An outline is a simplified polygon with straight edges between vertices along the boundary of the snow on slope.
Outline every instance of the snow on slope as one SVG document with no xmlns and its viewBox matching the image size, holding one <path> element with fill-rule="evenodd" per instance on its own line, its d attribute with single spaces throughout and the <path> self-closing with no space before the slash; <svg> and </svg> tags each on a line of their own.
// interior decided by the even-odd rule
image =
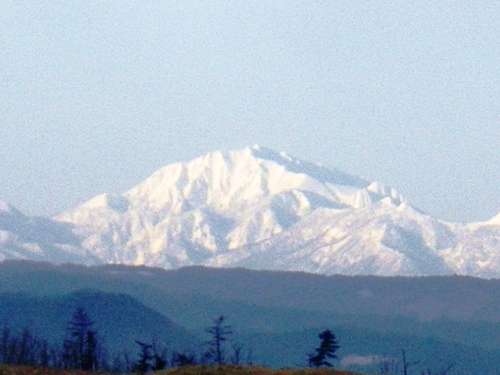
<svg viewBox="0 0 500 375">
<path fill-rule="evenodd" d="M 294 270 L 330 274 L 427 275 L 456 273 L 484 277 L 500 277 L 500 214 L 486 222 L 467 224 L 446 223 L 426 215 L 411 207 L 395 190 L 382 185 L 256 146 L 239 151 L 215 152 L 186 163 L 178 163 L 167 166 L 121 196 L 102 194 L 79 206 L 64 212 L 53 220 L 26 216 L 5 202 L 0 201 L 0 259 L 20 259 L 43 260 L 56 263 L 69 262 L 89 264 L 108 263 L 143 264 L 168 268 L 197 264 L 221 267 L 240 266 L 259 269 Z"/>
<path fill-rule="evenodd" d="M 24 215 L 19 211 L 9 204 L 0 200 L 0 261 L 7 259 L 15 259 L 45 261 L 55 263 L 75 262 L 78 263 L 99 263 L 100 261 L 88 253 L 80 247 L 79 240 L 72 232 L 72 227 L 67 224 L 56 222 L 46 218 L 34 217 L 28 217 Z"/>
<path fill-rule="evenodd" d="M 254 147 L 243 150 L 224 153 L 214 152 L 185 164 L 178 163 L 165 167 L 122 196 L 101 195 L 81 206 L 60 215 L 57 220 L 70 222 L 84 229 L 80 232 L 86 239 L 84 245 L 102 258 L 115 262 L 156 265 L 167 267 L 204 262 L 216 254 L 265 240 L 287 228 L 319 207 L 340 208 L 351 207 L 362 208 L 381 198 L 385 192 L 383 186 L 369 183 L 360 179 L 312 165 L 269 150 Z M 389 190 L 394 202 L 399 203 L 402 199 L 395 191 Z M 308 168 L 315 177 L 311 179 Z"/>
<path fill-rule="evenodd" d="M 500 226 L 500 213 L 497 214 L 497 215 L 485 223 L 487 225 L 496 226 Z"/>
<path fill-rule="evenodd" d="M 399 275 L 464 274 L 488 277 L 500 277 L 499 250 L 500 229 L 493 222 L 475 229 L 469 226 L 441 222 L 417 211 L 407 204 L 398 192 L 377 182 L 372 183 L 336 170 L 326 168 L 260 147 L 256 146 L 237 151 L 214 152 L 186 163 L 178 163 L 166 166 L 121 196 L 103 194 L 58 216 L 58 221 L 72 224 L 85 249 L 105 263 L 141 264 L 170 268 L 197 264 L 222 267 L 242 266 L 260 269 L 293 270 L 324 273 Z"/>
</svg>

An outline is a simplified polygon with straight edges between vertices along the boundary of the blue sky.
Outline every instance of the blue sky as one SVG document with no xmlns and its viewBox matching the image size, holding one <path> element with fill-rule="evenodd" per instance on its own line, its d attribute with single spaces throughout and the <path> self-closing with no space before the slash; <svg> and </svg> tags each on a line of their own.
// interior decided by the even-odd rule
<svg viewBox="0 0 500 375">
<path fill-rule="evenodd" d="M 306 1 L 48 1 L 0 0 L 0 197 L 28 214 L 49 215 L 83 202 L 102 192 L 122 193 L 164 165 L 177 161 L 186 161 L 210 151 L 236 149 L 257 144 L 396 187 L 410 203 L 443 220 L 466 222 L 490 219 L 500 210 L 500 3 L 489 1 L 398 2 Z"/>
</svg>

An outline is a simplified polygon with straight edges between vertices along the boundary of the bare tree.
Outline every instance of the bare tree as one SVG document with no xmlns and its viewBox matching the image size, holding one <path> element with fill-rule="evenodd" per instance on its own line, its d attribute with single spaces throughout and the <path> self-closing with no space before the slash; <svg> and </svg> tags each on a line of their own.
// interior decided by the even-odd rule
<svg viewBox="0 0 500 375">
<path fill-rule="evenodd" d="M 408 362 L 408 360 L 406 356 L 406 353 L 404 349 L 402 349 L 402 357 L 403 371 L 403 375 L 408 375 L 408 368 L 412 366 L 419 363 L 421 361 Z"/>
<path fill-rule="evenodd" d="M 434 375 L 447 375 L 450 370 L 454 367 L 455 367 L 456 363 L 455 362 L 451 362 L 446 366 L 440 369 L 442 370 L 438 371 L 440 372 L 434 373 Z M 422 373 L 422 375 L 433 375 L 432 369 L 428 368 L 427 368 L 426 372 Z"/>
<path fill-rule="evenodd" d="M 231 364 L 235 365 L 239 365 L 241 360 L 241 354 L 243 347 L 241 344 L 237 343 L 233 343 L 231 346 L 233 350 L 233 354 L 231 357 Z"/>
<path fill-rule="evenodd" d="M 380 374 L 383 375 L 388 375 L 392 372 L 394 372 L 395 364 L 395 359 L 393 358 L 384 358 L 379 362 L 380 370 Z"/>
<path fill-rule="evenodd" d="M 224 364 L 224 343 L 233 332 L 231 327 L 225 324 L 225 316 L 221 316 L 213 320 L 213 325 L 207 328 L 207 333 L 212 334 L 212 339 L 208 343 L 211 347 L 212 351 L 215 356 L 215 360 L 217 364 L 222 365 Z"/>
</svg>

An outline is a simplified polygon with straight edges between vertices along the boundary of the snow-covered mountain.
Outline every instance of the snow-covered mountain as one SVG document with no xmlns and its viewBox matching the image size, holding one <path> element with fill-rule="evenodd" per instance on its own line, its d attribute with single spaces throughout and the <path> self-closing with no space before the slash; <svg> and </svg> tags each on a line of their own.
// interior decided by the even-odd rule
<svg viewBox="0 0 500 375">
<path fill-rule="evenodd" d="M 81 254 L 81 263 L 122 263 L 174 268 L 187 265 L 203 265 L 221 267 L 239 266 L 258 269 L 295 270 L 328 274 L 338 273 L 347 274 L 406 275 L 463 274 L 484 277 L 500 277 L 500 215 L 487 222 L 463 225 L 443 222 L 422 213 L 408 204 L 398 192 L 377 182 L 372 182 L 263 148 L 256 146 L 237 151 L 214 152 L 186 163 L 178 163 L 166 166 L 123 195 L 100 195 L 53 218 L 53 223 L 72 229 L 80 250 L 71 249 L 71 255 Z"/>
<path fill-rule="evenodd" d="M 100 260 L 84 249 L 81 245 L 81 239 L 74 235 L 72 225 L 51 220 L 47 218 L 35 217 L 27 217 L 8 203 L 0 200 L 0 261 L 7 259 L 23 259 L 39 261 L 45 261 L 58 264 L 70 262 L 77 263 L 93 263 L 100 262 Z"/>
</svg>

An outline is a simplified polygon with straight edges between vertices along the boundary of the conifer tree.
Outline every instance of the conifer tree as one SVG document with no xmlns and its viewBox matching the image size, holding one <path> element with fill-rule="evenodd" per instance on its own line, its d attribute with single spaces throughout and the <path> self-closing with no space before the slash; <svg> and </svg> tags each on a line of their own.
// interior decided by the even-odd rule
<svg viewBox="0 0 500 375">
<path fill-rule="evenodd" d="M 334 366 L 327 359 L 334 359 L 338 357 L 335 354 L 336 350 L 340 347 L 337 342 L 335 336 L 331 331 L 327 329 L 319 334 L 319 337 L 321 341 L 320 346 L 316 350 L 316 354 L 309 354 L 309 365 L 312 367 L 323 367 L 321 366 L 330 367 Z"/>
<path fill-rule="evenodd" d="M 94 323 L 90 318 L 84 309 L 80 307 L 74 313 L 67 329 L 70 337 L 63 342 L 63 356 L 66 367 L 76 369 L 87 370 L 97 370 L 97 332 L 91 329 Z"/>
<path fill-rule="evenodd" d="M 152 352 L 153 345 L 149 344 L 136 340 L 136 342 L 140 347 L 141 349 L 139 361 L 133 366 L 133 371 L 137 372 L 141 374 L 144 374 L 148 372 L 152 369 L 152 362 L 154 358 Z"/>
</svg>

